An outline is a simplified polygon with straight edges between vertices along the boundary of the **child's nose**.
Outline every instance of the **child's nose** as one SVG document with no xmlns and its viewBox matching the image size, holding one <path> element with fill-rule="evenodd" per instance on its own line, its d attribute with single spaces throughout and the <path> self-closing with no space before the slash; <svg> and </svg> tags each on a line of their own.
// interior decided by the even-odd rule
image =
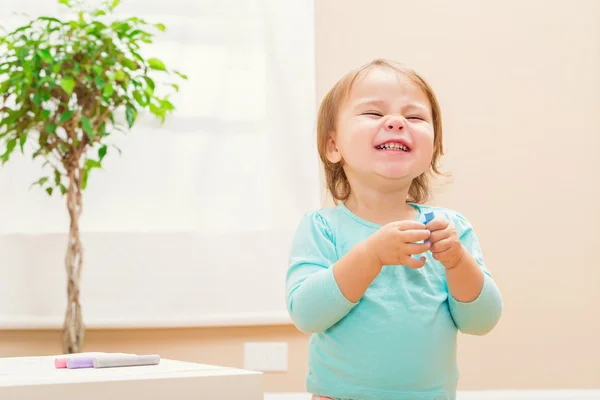
<svg viewBox="0 0 600 400">
<path fill-rule="evenodd" d="M 395 118 L 395 117 L 387 120 L 385 124 L 386 129 L 392 131 L 402 131 L 404 128 L 404 123 L 402 119 L 400 118 Z"/>
</svg>

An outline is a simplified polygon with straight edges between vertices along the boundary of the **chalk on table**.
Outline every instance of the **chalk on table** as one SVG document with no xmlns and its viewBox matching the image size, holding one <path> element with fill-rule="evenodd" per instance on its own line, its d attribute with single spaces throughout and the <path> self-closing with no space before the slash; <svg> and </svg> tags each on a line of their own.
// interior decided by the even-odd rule
<svg viewBox="0 0 600 400">
<path fill-rule="evenodd" d="M 94 367 L 93 363 L 93 359 L 96 357 L 108 356 L 109 355 L 113 356 L 122 355 L 133 355 L 128 353 L 113 353 L 98 352 L 94 353 L 79 353 L 60 359 L 61 364 L 64 359 L 65 364 L 65 368 L 69 369 L 90 368 Z M 57 361 L 55 359 L 55 366 L 57 365 Z"/>
<path fill-rule="evenodd" d="M 94 357 L 93 356 L 91 356 L 86 357 L 76 357 L 68 359 L 66 363 L 68 369 L 90 368 L 93 368 L 93 361 Z"/>
<path fill-rule="evenodd" d="M 56 358 L 54 361 L 55 368 L 59 369 L 63 369 L 67 368 L 67 360 L 75 358 L 79 358 L 92 357 L 98 355 L 107 354 L 103 352 L 87 352 L 85 353 L 79 353 L 67 355 L 62 355 Z"/>
<path fill-rule="evenodd" d="M 160 363 L 160 356 L 157 354 L 144 355 L 113 354 L 109 355 L 105 355 L 96 357 L 93 358 L 93 364 L 94 368 L 126 367 L 129 366 L 137 366 L 156 365 Z"/>
</svg>

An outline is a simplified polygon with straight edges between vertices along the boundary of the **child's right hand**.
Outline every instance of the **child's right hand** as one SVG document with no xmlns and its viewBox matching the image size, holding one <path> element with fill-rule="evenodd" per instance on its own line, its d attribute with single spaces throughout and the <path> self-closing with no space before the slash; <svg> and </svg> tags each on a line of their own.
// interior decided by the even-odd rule
<svg viewBox="0 0 600 400">
<path fill-rule="evenodd" d="M 424 224 L 410 220 L 406 221 L 393 222 L 383 226 L 366 240 L 364 244 L 368 252 L 381 266 L 386 265 L 404 265 L 410 268 L 420 268 L 424 266 L 425 262 L 425 257 L 417 259 L 410 256 L 423 253 L 430 249 L 431 244 L 426 242 L 418 245 L 416 242 L 427 240 L 431 234 Z"/>
</svg>

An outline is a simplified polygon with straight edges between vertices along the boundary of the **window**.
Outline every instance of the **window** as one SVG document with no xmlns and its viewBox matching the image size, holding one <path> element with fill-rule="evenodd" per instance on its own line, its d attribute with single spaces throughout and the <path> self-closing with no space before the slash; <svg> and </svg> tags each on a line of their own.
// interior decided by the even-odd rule
<svg viewBox="0 0 600 400">
<path fill-rule="evenodd" d="M 145 51 L 190 76 L 173 100 L 177 109 L 164 126 L 142 114 L 132 132 L 113 137 L 122 154 L 109 150 L 103 171 L 94 170 L 83 198 L 83 213 L 80 221 L 85 257 L 81 292 L 87 326 L 104 325 L 116 326 L 239 323 L 273 323 L 286 318 L 282 284 L 287 262 L 288 245 L 302 214 L 319 206 L 320 190 L 315 131 L 314 33 L 312 1 L 220 0 L 124 0 L 117 10 L 123 15 L 133 15 L 165 24 L 168 31 L 157 35 L 155 44 Z M 0 273 L 7 285 L 2 291 L 0 318 L 13 326 L 58 326 L 62 323 L 65 286 L 63 260 L 69 222 L 64 200 L 28 186 L 41 176 L 41 166 L 20 155 L 0 169 L 0 252 L 4 253 Z M 10 12 L 65 14 L 56 2 L 48 0 L 22 0 L 0 10 L 0 24 L 10 29 L 27 20 Z M 259 280 L 264 284 L 260 291 L 247 283 Z M 23 293 L 32 293 L 28 302 L 18 301 Z M 38 277 L 40 283 L 33 291 L 31 277 Z"/>
</svg>

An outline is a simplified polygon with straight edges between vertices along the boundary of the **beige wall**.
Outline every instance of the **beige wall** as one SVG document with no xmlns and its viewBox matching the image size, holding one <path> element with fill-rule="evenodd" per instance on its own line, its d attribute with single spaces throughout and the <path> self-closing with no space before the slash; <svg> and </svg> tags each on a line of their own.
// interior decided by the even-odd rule
<svg viewBox="0 0 600 400">
<path fill-rule="evenodd" d="M 437 90 L 444 114 L 446 151 L 444 166 L 454 177 L 437 195 L 435 203 L 460 210 L 471 220 L 480 236 L 487 261 L 505 295 L 505 313 L 496 331 L 485 337 L 460 337 L 461 389 L 512 388 L 600 388 L 600 288 L 600 267 L 596 247 L 599 243 L 600 163 L 595 157 L 600 146 L 600 4 L 597 0 L 559 1 L 510 0 L 499 2 L 468 1 L 316 0 L 317 71 L 319 100 L 341 73 L 374 57 L 387 57 L 405 62 L 422 72 Z M 268 373 L 264 384 L 267 391 L 304 391 L 307 337 L 291 327 L 254 328 L 200 329 L 88 332 L 86 350 L 157 352 L 166 357 L 215 364 L 242 367 L 242 346 L 245 340 L 286 341 L 290 343 L 290 370 L 286 373 Z M 58 331 L 18 332 L 0 332 L 0 356 L 51 354 L 60 352 Z"/>
<path fill-rule="evenodd" d="M 495 332 L 485 337 L 460 337 L 461 388 L 600 388 L 600 262 L 596 251 L 600 238 L 600 162 L 597 157 L 600 145 L 600 0 L 561 1 L 529 0 L 484 1 L 476 0 L 402 0 L 339 1 L 317 0 L 317 40 L 318 96 L 322 97 L 330 85 L 347 69 L 375 57 L 388 57 L 408 64 L 424 74 L 438 94 L 442 107 L 446 153 L 443 168 L 453 174 L 433 202 L 457 209 L 469 218 L 479 234 L 488 265 L 505 295 L 505 313 Z"/>
</svg>

